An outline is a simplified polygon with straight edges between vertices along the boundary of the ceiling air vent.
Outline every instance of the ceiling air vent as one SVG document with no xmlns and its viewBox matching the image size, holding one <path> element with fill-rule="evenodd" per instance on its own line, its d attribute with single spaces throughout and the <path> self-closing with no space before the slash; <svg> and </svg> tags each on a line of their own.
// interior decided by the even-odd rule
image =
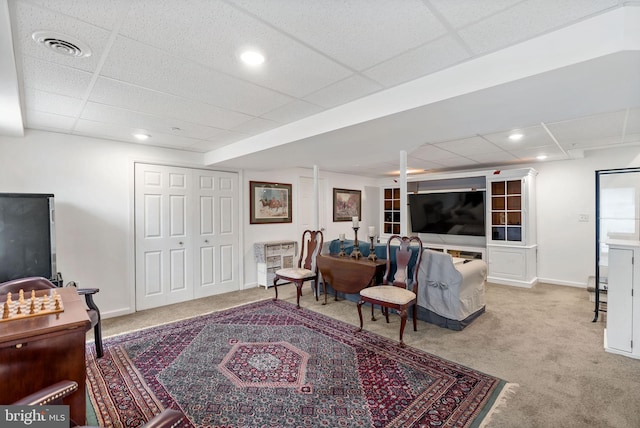
<svg viewBox="0 0 640 428">
<path fill-rule="evenodd" d="M 70 36 L 50 31 L 37 31 L 32 34 L 32 39 L 42 46 L 59 54 L 74 57 L 87 57 L 91 55 L 91 50 L 87 45 L 77 40 Z"/>
</svg>

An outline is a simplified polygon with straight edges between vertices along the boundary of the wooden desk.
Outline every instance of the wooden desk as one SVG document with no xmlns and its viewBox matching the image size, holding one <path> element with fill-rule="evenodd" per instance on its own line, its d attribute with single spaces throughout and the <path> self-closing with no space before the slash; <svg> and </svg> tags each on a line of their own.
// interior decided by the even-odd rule
<svg viewBox="0 0 640 428">
<path fill-rule="evenodd" d="M 86 404 L 85 389 L 86 371 L 85 348 L 86 332 L 91 327 L 84 302 L 73 287 L 55 289 L 62 299 L 64 312 L 14 320 L 0 323 L 0 389 L 0 404 L 6 405 L 58 381 L 67 379 L 78 382 L 79 389 L 63 401 L 70 406 L 70 417 L 77 423 L 83 426 L 86 422 Z M 50 295 L 54 289 L 36 291 L 36 296 Z M 3 296 L 0 300 L 3 304 L 7 296 Z"/>
<path fill-rule="evenodd" d="M 349 257 L 342 257 L 335 255 L 319 255 L 316 259 L 317 264 L 322 276 L 323 281 L 330 284 L 335 291 L 347 294 L 356 294 L 366 287 L 374 283 L 377 276 L 381 277 L 384 272 L 386 264 L 386 260 L 376 260 L 375 262 L 365 258 L 357 259 Z M 325 299 L 324 304 L 327 304 L 327 294 L 325 285 Z"/>
</svg>

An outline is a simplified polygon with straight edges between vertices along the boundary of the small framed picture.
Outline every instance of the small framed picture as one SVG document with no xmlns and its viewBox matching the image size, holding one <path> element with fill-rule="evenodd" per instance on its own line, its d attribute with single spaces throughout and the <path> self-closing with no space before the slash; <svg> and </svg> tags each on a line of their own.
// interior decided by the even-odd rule
<svg viewBox="0 0 640 428">
<path fill-rule="evenodd" d="M 357 216 L 360 221 L 361 219 L 361 190 L 354 190 L 334 188 L 333 191 L 333 222 L 352 221 L 352 218 Z"/>
<path fill-rule="evenodd" d="M 257 224 L 280 223 L 292 223 L 292 218 L 291 206 L 292 202 L 292 184 L 250 181 L 250 224 Z"/>
</svg>

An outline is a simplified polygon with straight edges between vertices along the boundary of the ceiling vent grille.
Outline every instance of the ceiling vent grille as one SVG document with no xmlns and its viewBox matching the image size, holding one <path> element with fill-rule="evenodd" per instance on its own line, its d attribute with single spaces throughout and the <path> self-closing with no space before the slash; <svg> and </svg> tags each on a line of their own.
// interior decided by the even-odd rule
<svg viewBox="0 0 640 428">
<path fill-rule="evenodd" d="M 32 39 L 42 46 L 52 51 L 62 55 L 74 57 L 89 57 L 91 54 L 91 49 L 85 44 L 73 38 L 73 37 L 62 34 L 49 31 L 40 31 L 32 33 Z"/>
</svg>

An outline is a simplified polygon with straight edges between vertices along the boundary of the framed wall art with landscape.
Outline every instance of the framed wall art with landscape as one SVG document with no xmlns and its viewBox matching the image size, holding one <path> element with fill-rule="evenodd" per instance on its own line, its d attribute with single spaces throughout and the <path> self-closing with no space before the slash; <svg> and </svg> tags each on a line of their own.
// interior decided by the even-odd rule
<svg viewBox="0 0 640 428">
<path fill-rule="evenodd" d="M 292 223 L 291 203 L 292 197 L 292 184 L 250 181 L 250 224 L 257 224 L 280 223 Z"/>
<path fill-rule="evenodd" d="M 333 222 L 352 221 L 352 218 L 357 216 L 360 221 L 361 219 L 361 190 L 354 190 L 334 188 L 333 191 Z"/>
</svg>

